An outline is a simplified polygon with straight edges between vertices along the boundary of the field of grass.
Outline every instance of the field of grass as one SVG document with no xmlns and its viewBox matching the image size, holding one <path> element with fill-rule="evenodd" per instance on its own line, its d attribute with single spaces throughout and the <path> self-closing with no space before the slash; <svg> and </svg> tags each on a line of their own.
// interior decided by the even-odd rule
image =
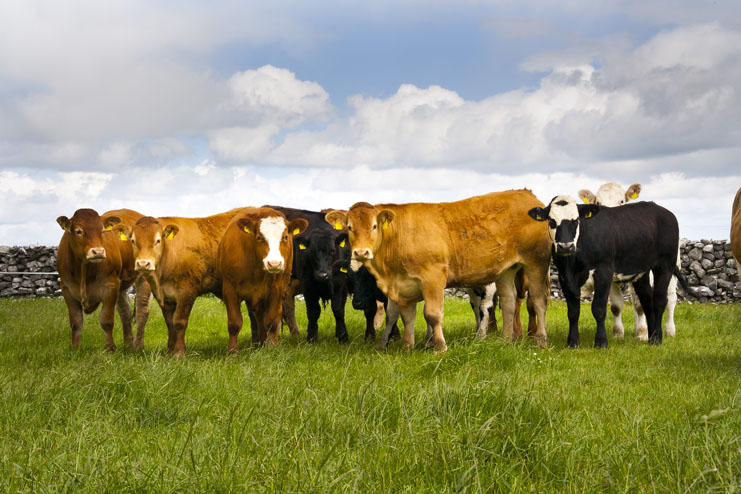
<svg viewBox="0 0 741 494">
<path fill-rule="evenodd" d="M 419 348 L 425 330 L 420 308 L 417 327 L 418 348 L 407 355 L 395 341 L 384 354 L 363 342 L 363 314 L 348 308 L 348 328 L 353 342 L 343 346 L 335 342 L 331 310 L 321 316 L 319 343 L 311 345 L 283 334 L 278 348 L 249 348 L 249 329 L 242 330 L 240 355 L 228 358 L 225 309 L 216 298 L 202 298 L 196 303 L 186 338 L 189 355 L 179 362 L 166 355 L 166 330 L 158 308 L 153 307 L 143 353 L 123 349 L 118 322 L 115 334 L 119 350 L 113 355 L 102 352 L 103 336 L 95 315 L 86 317 L 81 349 L 71 351 L 66 309 L 61 299 L 0 300 L 0 490 L 12 492 L 580 492 L 741 492 L 741 305 L 679 305 L 676 314 L 678 336 L 657 347 L 635 341 L 629 328 L 624 341 L 610 340 L 609 350 L 593 350 L 594 324 L 587 304 L 582 307 L 582 349 L 566 350 L 566 304 L 554 301 L 548 311 L 549 349 L 538 349 L 528 342 L 506 345 L 498 334 L 480 343 L 473 336 L 473 316 L 465 300 L 446 299 L 445 334 L 450 350 L 442 356 Z M 299 325 L 306 328 L 304 307 L 298 302 Z M 632 312 L 625 313 L 626 328 L 632 327 Z"/>
</svg>

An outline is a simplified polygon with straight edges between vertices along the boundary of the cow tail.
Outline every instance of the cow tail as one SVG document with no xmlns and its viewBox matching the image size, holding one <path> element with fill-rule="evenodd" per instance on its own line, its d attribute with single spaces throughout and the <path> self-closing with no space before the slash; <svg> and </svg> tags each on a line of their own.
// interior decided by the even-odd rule
<svg viewBox="0 0 741 494">
<path fill-rule="evenodd" d="M 681 272 L 678 266 L 674 265 L 673 275 L 677 278 L 685 293 L 695 298 L 700 298 L 696 291 L 690 287 Z"/>
</svg>

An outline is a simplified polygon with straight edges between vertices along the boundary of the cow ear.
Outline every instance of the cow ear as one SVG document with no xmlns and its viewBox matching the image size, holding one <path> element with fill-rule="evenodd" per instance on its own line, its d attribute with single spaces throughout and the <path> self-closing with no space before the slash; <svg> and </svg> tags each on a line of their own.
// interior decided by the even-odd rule
<svg viewBox="0 0 741 494">
<path fill-rule="evenodd" d="M 63 230 L 69 232 L 70 228 L 70 221 L 68 217 L 64 216 L 59 216 L 56 220 L 57 222 Z"/>
<path fill-rule="evenodd" d="M 590 190 L 586 189 L 581 189 L 578 193 L 579 196 L 585 204 L 592 204 L 596 203 L 596 197 Z"/>
<path fill-rule="evenodd" d="M 396 212 L 386 209 L 380 211 L 377 217 L 377 221 L 381 226 L 383 230 L 387 229 L 389 224 L 392 222 L 396 215 Z"/>
<path fill-rule="evenodd" d="M 114 227 L 109 228 L 115 233 L 115 235 L 118 239 L 122 241 L 126 241 L 130 240 L 131 236 L 131 230 L 122 224 L 119 224 Z M 107 227 L 106 230 L 109 230 Z"/>
<path fill-rule="evenodd" d="M 533 208 L 528 211 L 528 215 L 535 220 L 540 222 L 544 221 L 548 218 L 549 210 L 550 206 L 546 208 L 538 207 Z"/>
<path fill-rule="evenodd" d="M 111 216 L 111 217 L 106 218 L 104 222 L 104 231 L 108 231 L 112 230 L 114 226 L 119 224 L 121 223 L 121 219 L 119 217 L 115 216 Z"/>
<path fill-rule="evenodd" d="M 241 218 L 237 220 L 237 225 L 240 230 L 248 234 L 255 234 L 255 221 L 250 218 Z"/>
<path fill-rule="evenodd" d="M 637 199 L 641 191 L 641 185 L 639 184 L 633 184 L 626 190 L 625 195 L 625 201 L 627 202 L 631 200 Z"/>
<path fill-rule="evenodd" d="M 347 274 L 350 267 L 350 263 L 346 260 L 338 260 L 333 263 L 333 270 L 335 269 L 340 272 L 343 273 Z"/>
<path fill-rule="evenodd" d="M 325 215 L 325 220 L 336 230 L 342 230 L 346 228 L 347 222 L 347 216 L 344 211 L 334 210 L 336 211 L 331 211 Z"/>
<path fill-rule="evenodd" d="M 308 221 L 303 218 L 296 218 L 289 223 L 287 228 L 290 233 L 295 236 L 300 234 L 305 231 L 308 225 Z"/>
<path fill-rule="evenodd" d="M 338 247 L 343 248 L 347 246 L 348 242 L 348 233 L 344 232 L 343 232 L 335 238 L 335 243 Z"/>
<path fill-rule="evenodd" d="M 301 237 L 293 239 L 298 243 L 293 245 L 298 245 L 298 249 L 301 250 L 306 250 L 309 248 L 310 244 L 310 240 L 311 239 Z"/>
<path fill-rule="evenodd" d="M 599 206 L 592 204 L 587 204 L 585 205 L 578 205 L 579 215 L 581 219 L 589 219 L 598 213 L 600 209 Z"/>
<path fill-rule="evenodd" d="M 179 232 L 179 228 L 177 225 L 171 224 L 166 226 L 163 232 L 164 234 L 165 239 L 170 240 L 172 240 L 177 233 Z"/>
</svg>

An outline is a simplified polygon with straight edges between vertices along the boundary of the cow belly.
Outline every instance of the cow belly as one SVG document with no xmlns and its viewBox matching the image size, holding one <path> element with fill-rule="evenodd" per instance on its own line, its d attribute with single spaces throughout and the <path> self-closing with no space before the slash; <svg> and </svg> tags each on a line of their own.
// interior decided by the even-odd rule
<svg viewBox="0 0 741 494">
<path fill-rule="evenodd" d="M 387 283 L 379 282 L 378 284 L 380 289 L 392 300 L 403 306 L 421 301 L 422 297 L 421 286 L 419 280 L 412 278 L 403 278 L 397 277 Z"/>
</svg>

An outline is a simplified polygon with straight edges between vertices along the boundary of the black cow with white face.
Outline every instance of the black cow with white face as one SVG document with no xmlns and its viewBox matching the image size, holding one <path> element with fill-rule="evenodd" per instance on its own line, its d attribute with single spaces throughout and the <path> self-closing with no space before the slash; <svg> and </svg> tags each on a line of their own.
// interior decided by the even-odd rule
<svg viewBox="0 0 741 494">
<path fill-rule="evenodd" d="M 606 305 L 613 277 L 632 283 L 647 316 L 649 340 L 651 344 L 660 344 L 662 340 L 661 321 L 667 302 L 667 288 L 672 275 L 676 275 L 686 292 L 692 294 L 676 265 L 679 235 L 676 217 L 668 210 L 651 202 L 638 202 L 611 208 L 592 204 L 578 204 L 571 196 L 556 196 L 546 208 L 532 208 L 528 214 L 537 221 L 548 221 L 551 238 L 554 242 L 552 253 L 560 284 L 568 305 L 569 332 L 568 347 L 579 346 L 578 322 L 580 307 L 580 288 L 592 272 L 594 279 L 594 298 L 592 304 L 592 312 L 597 324 L 595 347 L 608 347 L 605 327 Z M 646 273 L 653 272 L 654 282 L 653 288 Z"/>
<path fill-rule="evenodd" d="M 288 325 L 292 335 L 298 335 L 298 328 L 295 317 L 294 295 L 303 294 L 306 305 L 308 323 L 307 340 L 312 343 L 318 339 L 318 321 L 323 306 L 330 300 L 336 324 L 334 333 L 340 342 L 347 343 L 349 339 L 345 323 L 345 306 L 348 295 L 348 282 L 347 269 L 335 265 L 338 260 L 350 258 L 350 251 L 346 233 L 333 229 L 324 219 L 325 213 L 274 206 L 267 206 L 282 212 L 289 221 L 298 218 L 306 219 L 309 226 L 300 234 L 294 236 L 294 257 L 292 273 L 292 289 L 284 304 L 284 319 Z"/>
</svg>

